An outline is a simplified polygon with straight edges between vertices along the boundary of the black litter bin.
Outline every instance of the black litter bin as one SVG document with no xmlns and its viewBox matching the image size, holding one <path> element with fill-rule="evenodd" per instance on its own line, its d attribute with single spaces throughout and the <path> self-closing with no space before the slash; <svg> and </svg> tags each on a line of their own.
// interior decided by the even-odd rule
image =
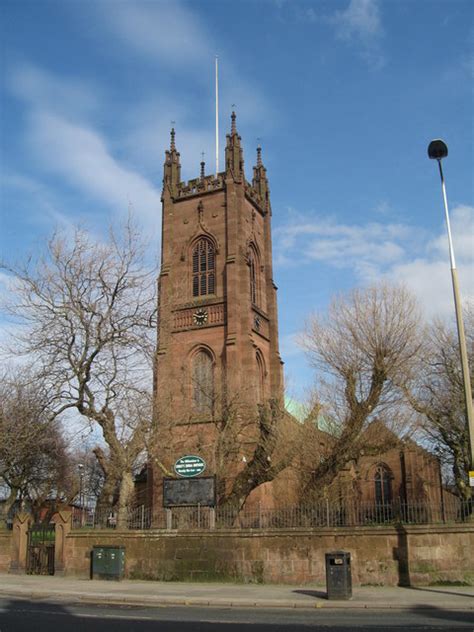
<svg viewBox="0 0 474 632">
<path fill-rule="evenodd" d="M 103 579 L 120 581 L 124 577 L 125 563 L 125 547 L 121 546 L 94 546 L 92 553 L 92 579 Z"/>
<path fill-rule="evenodd" d="M 330 552 L 325 554 L 326 568 L 326 575 L 327 597 L 329 599 L 339 600 L 350 599 L 352 595 L 351 565 L 350 560 L 350 553 L 341 551 Z"/>
</svg>

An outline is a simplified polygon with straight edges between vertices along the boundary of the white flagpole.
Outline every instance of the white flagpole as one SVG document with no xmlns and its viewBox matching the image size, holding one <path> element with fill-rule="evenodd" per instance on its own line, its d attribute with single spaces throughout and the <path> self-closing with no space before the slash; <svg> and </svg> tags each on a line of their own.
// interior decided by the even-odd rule
<svg viewBox="0 0 474 632">
<path fill-rule="evenodd" d="M 218 57 L 216 54 L 215 61 L 215 98 L 216 102 L 215 109 L 215 126 L 216 130 L 215 132 L 216 154 L 216 178 L 218 177 L 219 169 L 219 139 L 218 137 L 219 133 L 218 110 Z"/>
</svg>

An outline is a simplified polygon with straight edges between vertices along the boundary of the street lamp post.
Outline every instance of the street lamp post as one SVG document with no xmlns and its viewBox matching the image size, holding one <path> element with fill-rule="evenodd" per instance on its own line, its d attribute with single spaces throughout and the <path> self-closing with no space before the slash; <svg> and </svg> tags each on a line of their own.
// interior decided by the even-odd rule
<svg viewBox="0 0 474 632">
<path fill-rule="evenodd" d="M 78 464 L 79 478 L 79 494 L 80 516 L 80 525 L 82 528 L 83 524 L 83 475 L 84 465 L 81 463 Z"/>
<path fill-rule="evenodd" d="M 464 391 L 470 450 L 470 469 L 474 471 L 474 423 L 472 399 L 467 351 L 462 313 L 462 308 L 452 240 L 447 197 L 445 184 L 441 161 L 448 155 L 448 149 L 446 144 L 441 139 L 435 139 L 429 144 L 428 151 L 429 158 L 437 160 L 439 168 L 446 220 L 448 238 L 452 280 L 457 327 Z"/>
</svg>

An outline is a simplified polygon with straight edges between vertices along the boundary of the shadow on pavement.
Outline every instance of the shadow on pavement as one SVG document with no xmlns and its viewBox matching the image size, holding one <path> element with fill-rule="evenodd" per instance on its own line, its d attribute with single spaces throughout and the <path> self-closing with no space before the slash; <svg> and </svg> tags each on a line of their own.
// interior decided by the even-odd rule
<svg viewBox="0 0 474 632">
<path fill-rule="evenodd" d="M 464 593 L 456 592 L 449 590 L 447 586 L 445 589 L 432 587 L 432 588 L 425 587 L 403 586 L 403 588 L 416 591 L 429 592 L 446 595 L 450 595 L 471 598 L 469 599 L 474 599 L 474 587 L 471 593 Z"/>
<path fill-rule="evenodd" d="M 327 595 L 326 591 L 318 590 L 305 590 L 299 589 L 297 590 L 293 590 L 292 592 L 297 594 L 301 594 L 309 596 L 316 598 L 325 599 L 327 599 Z"/>
</svg>

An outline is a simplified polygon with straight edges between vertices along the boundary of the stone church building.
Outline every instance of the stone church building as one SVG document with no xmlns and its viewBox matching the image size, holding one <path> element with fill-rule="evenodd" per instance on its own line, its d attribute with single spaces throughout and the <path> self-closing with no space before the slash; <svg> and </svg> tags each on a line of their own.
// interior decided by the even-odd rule
<svg viewBox="0 0 474 632">
<path fill-rule="evenodd" d="M 206 461 L 206 475 L 215 475 L 226 490 L 253 455 L 259 438 L 257 418 L 258 405 L 273 401 L 284 411 L 283 364 L 279 353 L 276 285 L 273 281 L 270 189 L 259 147 L 251 183 L 245 179 L 243 150 L 236 123 L 236 115 L 232 112 L 230 133 L 226 136 L 225 171 L 207 176 L 202 161 L 200 177 L 185 182 L 181 180 L 180 158 L 173 128 L 169 148 L 165 154 L 162 196 L 162 248 L 159 281 L 159 318 L 155 374 L 155 456 L 148 467 L 145 486 L 147 502 L 157 508 L 162 504 L 162 481 L 164 476 L 174 476 L 173 465 L 183 455 L 198 455 Z M 399 448 L 389 454 L 385 462 L 382 455 L 362 464 L 350 464 L 341 476 L 346 488 L 368 500 L 377 499 L 384 490 L 387 498 L 402 489 L 406 497 L 407 476 Z M 268 507 L 296 502 L 298 482 L 294 475 L 285 470 L 273 481 L 260 486 L 251 495 L 248 503 L 262 502 Z M 422 449 L 411 446 L 409 462 L 413 462 L 415 452 L 423 453 L 424 471 L 430 486 L 439 490 L 439 464 Z M 281 422 L 290 431 L 299 422 L 285 411 Z M 331 440 L 321 432 L 321 442 Z"/>
</svg>

